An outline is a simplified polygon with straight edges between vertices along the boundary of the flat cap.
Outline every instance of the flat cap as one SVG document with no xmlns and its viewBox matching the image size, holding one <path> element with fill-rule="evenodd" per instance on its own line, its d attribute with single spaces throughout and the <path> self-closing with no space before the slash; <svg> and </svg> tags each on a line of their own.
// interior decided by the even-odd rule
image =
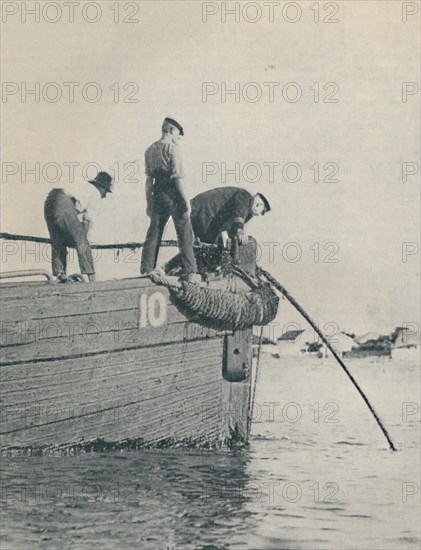
<svg viewBox="0 0 421 550">
<path fill-rule="evenodd" d="M 180 135 L 183 136 L 184 136 L 184 131 L 182 126 L 175 120 L 169 117 L 167 117 L 164 119 L 164 123 L 167 123 L 172 125 L 176 127 L 180 131 Z"/>
<path fill-rule="evenodd" d="M 265 209 L 263 213 L 264 214 L 270 211 L 271 209 L 270 205 L 268 201 L 265 196 L 261 193 L 257 193 L 258 196 L 260 197 L 264 204 Z"/>
</svg>

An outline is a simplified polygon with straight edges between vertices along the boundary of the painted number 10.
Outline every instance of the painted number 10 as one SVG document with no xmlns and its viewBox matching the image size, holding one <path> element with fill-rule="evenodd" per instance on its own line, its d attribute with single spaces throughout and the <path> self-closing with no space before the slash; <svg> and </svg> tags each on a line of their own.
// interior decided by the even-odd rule
<svg viewBox="0 0 421 550">
<path fill-rule="evenodd" d="M 156 292 L 150 295 L 144 294 L 140 294 L 139 313 L 139 327 L 144 328 L 149 326 L 158 327 L 164 324 L 167 318 L 167 313 L 166 304 L 167 306 L 166 297 L 161 292 Z"/>
</svg>

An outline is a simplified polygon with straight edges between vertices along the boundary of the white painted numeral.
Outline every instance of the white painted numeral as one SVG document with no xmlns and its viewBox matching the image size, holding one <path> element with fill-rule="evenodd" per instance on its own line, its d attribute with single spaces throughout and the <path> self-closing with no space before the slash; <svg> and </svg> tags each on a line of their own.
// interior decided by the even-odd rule
<svg viewBox="0 0 421 550">
<path fill-rule="evenodd" d="M 166 297 L 160 292 L 155 292 L 149 296 L 146 294 L 140 294 L 139 313 L 139 324 L 140 328 L 144 328 L 148 326 L 158 327 L 164 324 L 167 318 Z"/>
</svg>

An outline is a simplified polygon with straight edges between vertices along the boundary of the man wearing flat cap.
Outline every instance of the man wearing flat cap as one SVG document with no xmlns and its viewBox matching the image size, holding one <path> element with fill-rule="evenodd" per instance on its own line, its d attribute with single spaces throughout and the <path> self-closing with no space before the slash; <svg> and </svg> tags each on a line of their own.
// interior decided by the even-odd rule
<svg viewBox="0 0 421 550">
<path fill-rule="evenodd" d="M 242 188 L 230 186 L 211 189 L 199 194 L 191 200 L 191 221 L 195 237 L 206 243 L 216 243 L 223 232 L 227 232 L 229 237 L 244 245 L 248 242 L 248 237 L 244 230 L 244 225 L 254 217 L 263 215 L 271 210 L 269 202 L 263 194 L 259 193 L 253 194 Z M 167 273 L 179 265 L 180 259 L 176 256 L 165 265 Z"/>
<path fill-rule="evenodd" d="M 193 250 L 194 238 L 190 220 L 190 210 L 189 203 L 182 186 L 182 180 L 184 176 L 179 140 L 184 134 L 183 128 L 176 120 L 166 117 L 163 122 L 161 139 L 151 145 L 145 152 L 146 194 L 147 214 L 150 219 L 150 223 L 142 253 L 141 262 L 141 272 L 147 274 L 155 269 L 160 245 L 164 229 L 171 216 L 173 220 L 177 235 L 181 261 L 183 268 L 181 278 L 190 282 L 196 283 L 202 281 L 198 273 Z"/>
<path fill-rule="evenodd" d="M 231 239 L 237 238 L 241 244 L 245 244 L 248 238 L 244 231 L 245 224 L 256 216 L 263 215 L 271 209 L 268 200 L 260 193 L 253 194 L 242 188 L 230 186 L 212 189 L 201 193 L 191 200 L 191 220 L 195 236 L 203 242 L 212 243 L 216 242 L 222 232 L 226 231 Z"/>
<path fill-rule="evenodd" d="M 106 197 L 107 193 L 112 193 L 112 178 L 107 172 L 99 172 L 95 178 L 81 184 L 70 184 L 63 188 L 52 189 L 47 196 L 44 206 L 44 215 L 50 235 L 52 251 L 52 268 L 53 274 L 59 282 L 69 282 L 66 274 L 67 262 L 67 246 L 76 248 L 81 273 L 87 275 L 90 282 L 95 280 L 95 272 L 92 253 L 88 238 L 88 233 L 92 226 L 92 221 L 89 215 L 89 210 L 100 200 Z"/>
</svg>

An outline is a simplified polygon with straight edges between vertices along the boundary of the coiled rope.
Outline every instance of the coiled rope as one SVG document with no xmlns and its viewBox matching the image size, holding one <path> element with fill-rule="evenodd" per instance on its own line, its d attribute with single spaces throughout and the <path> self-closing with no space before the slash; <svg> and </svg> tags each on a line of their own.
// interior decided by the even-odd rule
<svg viewBox="0 0 421 550">
<path fill-rule="evenodd" d="M 222 289 L 203 287 L 199 285 L 186 282 L 180 282 L 157 272 L 153 272 L 149 276 L 154 283 L 168 288 L 172 299 L 179 309 L 188 319 L 199 323 L 205 326 L 219 330 L 227 330 L 231 331 L 242 330 L 258 325 L 266 325 L 274 319 L 277 313 L 279 298 L 267 283 L 255 284 L 249 292 L 234 292 Z"/>
</svg>

